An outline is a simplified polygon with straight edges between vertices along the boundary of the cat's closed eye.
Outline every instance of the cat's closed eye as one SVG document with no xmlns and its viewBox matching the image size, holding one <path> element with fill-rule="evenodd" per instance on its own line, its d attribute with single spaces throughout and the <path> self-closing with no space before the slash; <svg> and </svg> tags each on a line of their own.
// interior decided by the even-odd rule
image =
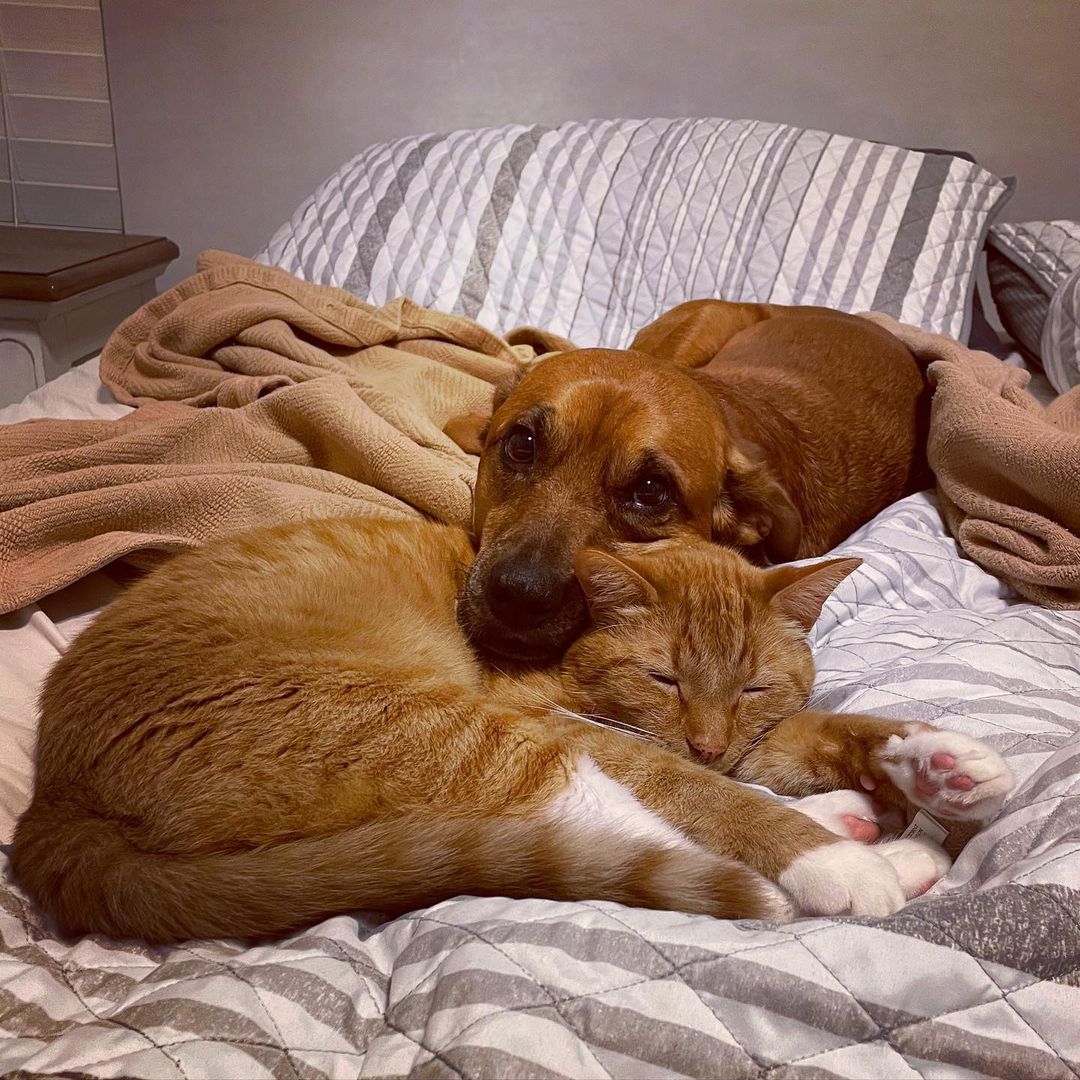
<svg viewBox="0 0 1080 1080">
<path fill-rule="evenodd" d="M 678 684 L 677 679 L 673 676 L 660 672 L 650 671 L 649 676 L 655 681 L 666 687 L 673 689 L 678 689 Z"/>
<path fill-rule="evenodd" d="M 766 693 L 772 688 L 767 685 L 746 686 L 742 691 L 742 695 L 758 695 Z"/>
</svg>

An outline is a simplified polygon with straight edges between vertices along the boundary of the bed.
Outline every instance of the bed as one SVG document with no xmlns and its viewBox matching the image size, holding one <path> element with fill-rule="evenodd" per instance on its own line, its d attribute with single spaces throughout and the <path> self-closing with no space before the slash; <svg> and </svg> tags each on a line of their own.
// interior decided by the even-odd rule
<svg viewBox="0 0 1080 1080">
<path fill-rule="evenodd" d="M 891 506 L 837 549 L 865 562 L 831 597 L 814 631 L 815 706 L 926 721 L 982 738 L 1008 758 L 1019 780 L 1001 815 L 971 841 L 945 880 L 890 919 L 803 919 L 781 927 L 587 903 L 460 897 L 388 922 L 371 915 L 339 916 L 275 944 L 195 942 L 164 950 L 94 938 L 58 941 L 4 872 L 0 888 L 0 1073 L 142 1077 L 371 1076 L 1077 1077 L 1080 1064 L 1080 614 L 1024 604 L 957 550 L 928 491 Z M 524 322 L 546 327 L 581 344 L 624 345 L 635 327 L 693 294 L 879 309 L 931 329 L 966 337 L 971 324 L 974 269 L 987 227 L 1009 186 L 966 160 L 749 121 L 650 120 L 501 128 L 404 140 L 365 151 L 326 182 L 269 241 L 261 260 L 381 302 L 400 293 L 503 330 Z M 122 586 L 107 569 L 0 621 L 0 841 L 29 794 L 36 690 L 51 662 Z M 100 384 L 93 360 L 0 412 L 2 424 L 44 416 L 113 418 L 126 412 Z"/>
</svg>

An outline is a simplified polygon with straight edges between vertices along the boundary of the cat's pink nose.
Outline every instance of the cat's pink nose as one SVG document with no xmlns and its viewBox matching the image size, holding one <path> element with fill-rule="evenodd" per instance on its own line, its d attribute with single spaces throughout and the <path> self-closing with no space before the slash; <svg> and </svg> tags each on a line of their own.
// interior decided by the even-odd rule
<svg viewBox="0 0 1080 1080">
<path fill-rule="evenodd" d="M 687 744 L 692 754 L 706 764 L 710 764 L 722 756 L 727 748 L 726 744 L 711 743 L 704 740 L 687 738 Z"/>
</svg>

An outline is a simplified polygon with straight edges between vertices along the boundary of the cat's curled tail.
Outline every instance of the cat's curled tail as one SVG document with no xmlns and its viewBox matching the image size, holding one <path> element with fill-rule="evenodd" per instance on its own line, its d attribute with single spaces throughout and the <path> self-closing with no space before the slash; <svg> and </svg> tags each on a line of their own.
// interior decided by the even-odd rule
<svg viewBox="0 0 1080 1080">
<path fill-rule="evenodd" d="M 295 839 L 250 850 L 180 855 L 147 853 L 130 844 L 120 824 L 88 814 L 83 806 L 52 800 L 31 806 L 18 825 L 12 866 L 17 879 L 66 936 L 94 933 L 161 943 L 197 938 L 273 936 L 295 930 L 329 916 L 359 910 L 409 911 L 459 894 L 541 897 L 559 900 L 597 899 L 729 918 L 787 920 L 794 912 L 782 891 L 744 865 L 694 847 L 665 847 L 655 841 L 598 833 L 581 825 L 522 817 L 407 817 L 379 820 L 334 833 Z"/>
</svg>

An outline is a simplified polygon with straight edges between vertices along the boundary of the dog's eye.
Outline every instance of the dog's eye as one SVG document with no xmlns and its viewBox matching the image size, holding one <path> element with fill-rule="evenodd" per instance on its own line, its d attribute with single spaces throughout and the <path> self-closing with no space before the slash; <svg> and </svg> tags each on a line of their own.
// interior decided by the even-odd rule
<svg viewBox="0 0 1080 1080">
<path fill-rule="evenodd" d="M 666 478 L 658 474 L 647 474 L 638 479 L 634 487 L 631 496 L 634 503 L 640 507 L 649 510 L 654 510 L 667 504 L 671 496 L 670 488 Z"/>
<path fill-rule="evenodd" d="M 535 434 L 528 428 L 523 425 L 516 425 L 510 429 L 503 442 L 503 453 L 505 458 L 511 465 L 519 467 L 532 464 L 535 458 L 536 450 L 536 441 Z"/>
</svg>

